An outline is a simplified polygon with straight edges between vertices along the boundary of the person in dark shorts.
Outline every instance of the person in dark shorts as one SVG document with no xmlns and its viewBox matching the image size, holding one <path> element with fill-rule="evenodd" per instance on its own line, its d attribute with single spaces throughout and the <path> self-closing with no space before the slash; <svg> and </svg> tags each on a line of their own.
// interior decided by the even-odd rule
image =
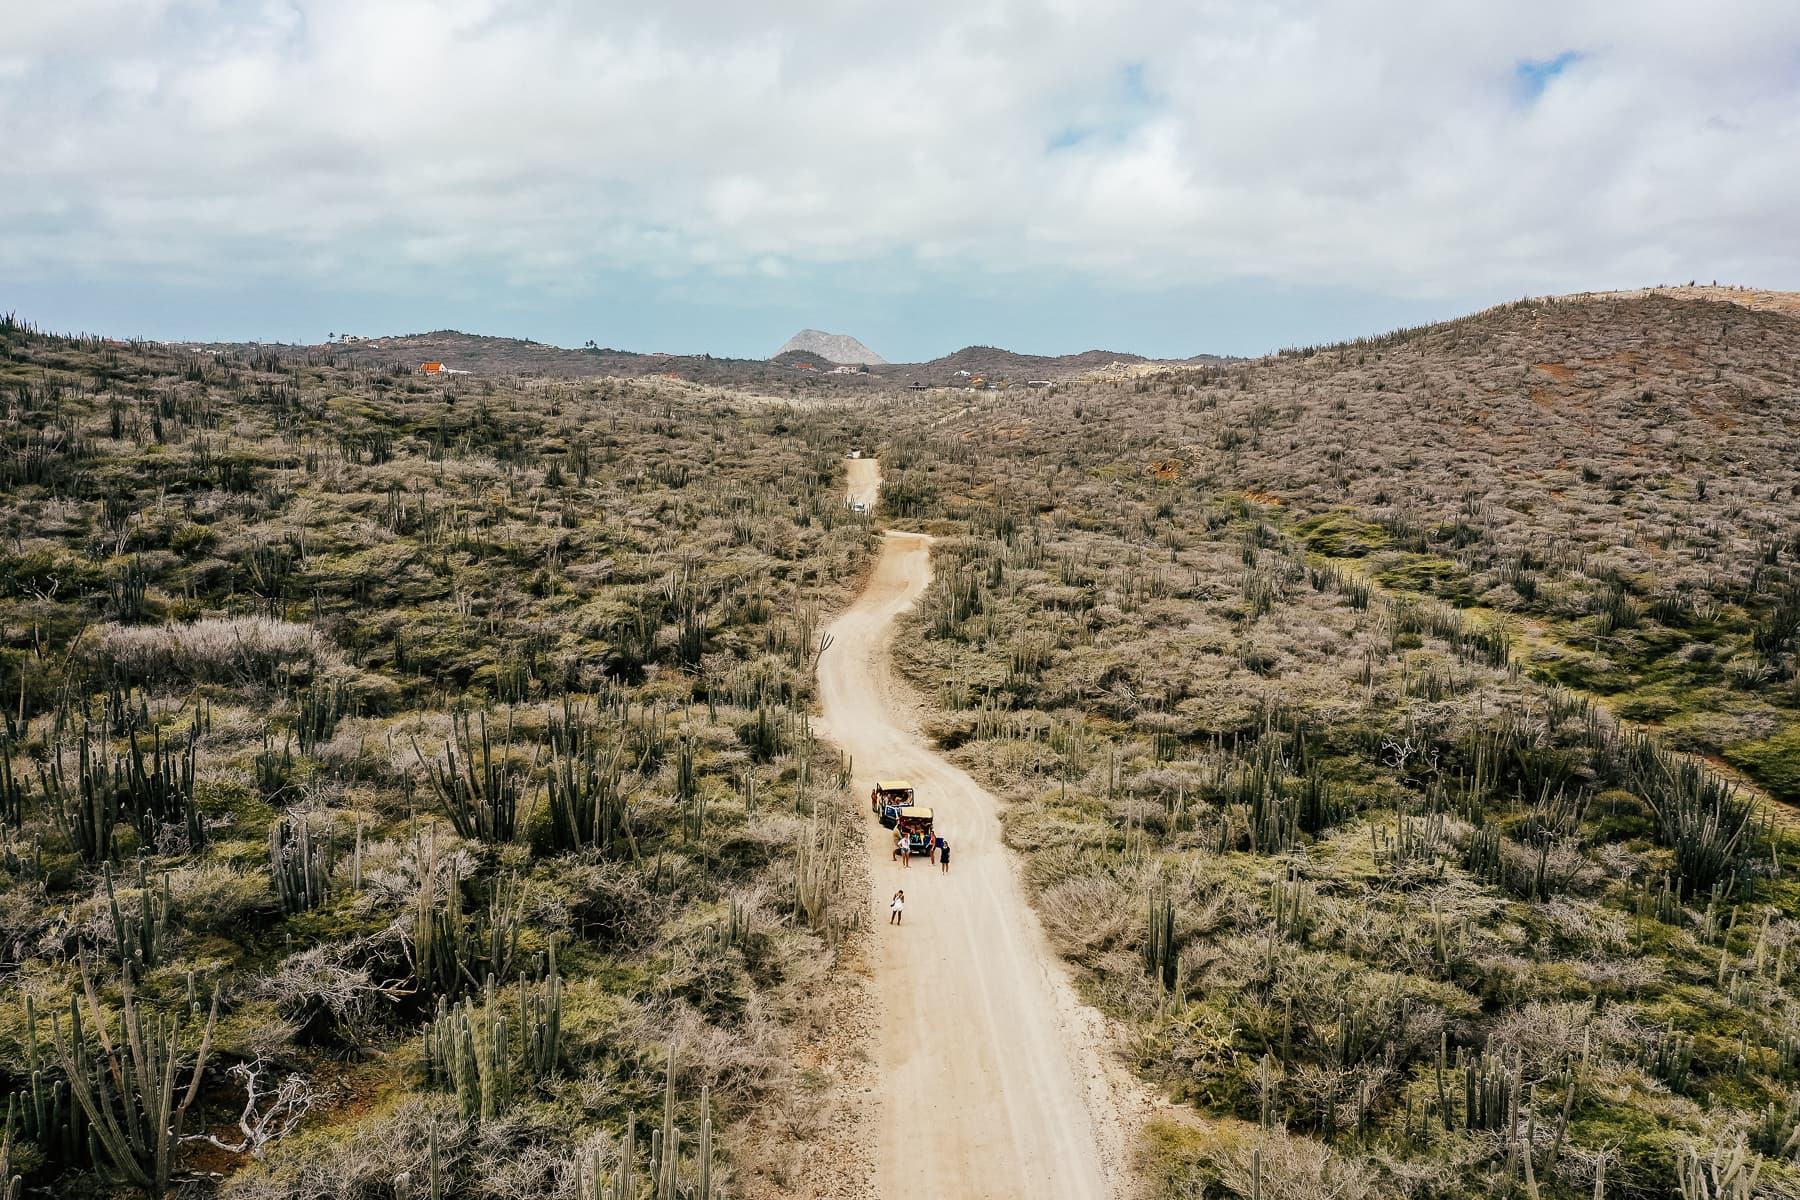
<svg viewBox="0 0 1800 1200">
<path fill-rule="evenodd" d="M 941 873 L 947 873 L 950 861 L 950 846 L 947 840 L 940 836 L 936 842 L 936 847 Z"/>
</svg>

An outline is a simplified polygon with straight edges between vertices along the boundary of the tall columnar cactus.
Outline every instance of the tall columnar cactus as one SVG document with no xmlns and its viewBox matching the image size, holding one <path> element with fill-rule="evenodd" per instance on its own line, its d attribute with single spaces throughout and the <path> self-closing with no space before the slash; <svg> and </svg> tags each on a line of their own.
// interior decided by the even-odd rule
<svg viewBox="0 0 1800 1200">
<path fill-rule="evenodd" d="M 520 1027 L 523 1040 L 523 1058 L 525 1069 L 535 1079 L 545 1079 L 555 1073 L 560 1053 L 560 1035 L 562 1008 L 562 983 L 557 967 L 555 940 L 551 939 L 549 947 L 547 972 L 541 986 L 533 987 L 522 975 L 520 981 Z"/>
<path fill-rule="evenodd" d="M 444 1175 L 441 1167 L 436 1124 L 432 1124 L 428 1129 L 427 1161 L 428 1177 L 428 1187 L 430 1200 L 442 1200 Z"/>
<path fill-rule="evenodd" d="M 333 854 L 331 842 L 314 839 L 309 823 L 303 818 L 295 819 L 283 817 L 271 827 L 269 837 L 270 866 L 273 885 L 283 913 L 291 915 L 317 907 L 329 898 Z"/>
<path fill-rule="evenodd" d="M 449 1008 L 440 996 L 436 1016 L 425 1028 L 424 1056 L 431 1082 L 450 1088 L 457 1095 L 464 1119 L 488 1121 L 511 1106 L 515 1088 L 510 1049 L 510 1021 L 496 999 L 494 977 L 488 976 L 482 1004 L 459 1002 Z"/>
<path fill-rule="evenodd" d="M 0 823 L 16 829 L 22 827 L 24 810 L 24 789 L 14 773 L 10 739 L 0 735 Z"/>
<path fill-rule="evenodd" d="M 414 742 L 416 757 L 444 811 L 461 837 L 493 843 L 512 842 L 516 831 L 518 783 L 507 760 L 512 741 L 511 717 L 501 744 L 497 751 L 489 734 L 486 710 L 480 714 L 479 737 L 472 732 L 467 713 L 453 714 L 453 736 L 445 741 L 443 761 L 427 760 Z"/>
<path fill-rule="evenodd" d="M 23 1041 L 27 1086 L 9 1097 L 5 1128 L 32 1142 L 50 1162 L 67 1166 L 86 1166 L 89 1162 L 89 1145 L 84 1114 L 72 1097 L 64 1080 L 51 1077 L 43 1062 L 38 1033 L 38 1016 L 32 1000 L 27 996 L 23 1008 Z"/>
<path fill-rule="evenodd" d="M 166 1192 L 186 1116 L 198 1095 L 218 1014 L 219 992 L 216 987 L 197 1050 L 190 1057 L 185 1090 L 177 1082 L 187 1055 L 181 1050 L 182 1017 L 146 1013 L 135 997 L 130 966 L 121 973 L 117 1039 L 109 1032 L 110 1018 L 99 997 L 86 962 L 80 964 L 82 989 L 99 1052 L 90 1047 L 80 997 L 71 997 L 68 1031 L 53 1017 L 52 1033 L 62 1070 L 88 1121 L 98 1152 L 120 1176 L 154 1198 Z"/>
<path fill-rule="evenodd" d="M 551 823 L 551 842 L 559 850 L 597 849 L 604 853 L 629 843 L 625 797 L 621 784 L 624 736 L 617 737 L 604 751 L 586 728 L 571 723 L 552 730 L 550 761 L 545 780 Z"/>
<path fill-rule="evenodd" d="M 22 1177 L 14 1172 L 12 1158 L 13 1139 L 11 1121 L 11 1113 L 9 1109 L 6 1126 L 0 1128 L 0 1200 L 20 1200 L 22 1193 Z"/>
<path fill-rule="evenodd" d="M 412 940 L 408 946 L 415 981 L 423 993 L 451 999 L 479 990 L 486 975 L 512 976 L 523 925 L 523 891 L 511 876 L 499 876 L 490 883 L 488 905 L 474 915 L 464 913 L 460 877 L 452 866 L 444 899 L 440 902 L 436 882 L 436 851 L 420 848 L 420 883 L 415 909 Z"/>
<path fill-rule="evenodd" d="M 1175 944 L 1175 911 L 1173 903 L 1159 888 L 1151 897 L 1148 911 L 1147 934 L 1143 955 L 1147 971 L 1166 990 L 1173 989 L 1176 983 L 1179 962 Z"/>
<path fill-rule="evenodd" d="M 645 1192 L 637 1177 L 637 1135 L 635 1114 L 628 1117 L 626 1130 L 619 1140 L 617 1169 L 608 1178 L 600 1146 L 575 1161 L 576 1200 L 713 1200 L 714 1127 L 711 1114 L 710 1089 L 702 1087 L 698 1133 L 693 1143 L 691 1177 L 684 1180 L 681 1168 L 681 1152 L 686 1138 L 675 1121 L 675 1053 L 671 1046 L 666 1075 L 662 1125 L 651 1131 L 647 1168 L 649 1192 Z"/>
<path fill-rule="evenodd" d="M 139 904 L 128 913 L 121 909 L 115 890 L 111 863 L 106 864 L 102 872 L 117 949 L 122 965 L 144 970 L 160 965 L 167 937 L 172 904 L 168 874 L 164 871 L 159 877 L 160 889 L 152 887 L 147 876 L 146 859 L 140 856 L 138 863 Z"/>
<path fill-rule="evenodd" d="M 89 863 L 107 861 L 112 857 L 114 834 L 120 818 L 120 791 L 104 758 L 90 747 L 87 731 L 84 727 L 77 746 L 77 778 L 71 782 L 65 774 L 60 752 L 53 751 L 46 765 L 39 768 L 40 788 L 48 803 L 53 821 L 79 855 Z"/>
</svg>

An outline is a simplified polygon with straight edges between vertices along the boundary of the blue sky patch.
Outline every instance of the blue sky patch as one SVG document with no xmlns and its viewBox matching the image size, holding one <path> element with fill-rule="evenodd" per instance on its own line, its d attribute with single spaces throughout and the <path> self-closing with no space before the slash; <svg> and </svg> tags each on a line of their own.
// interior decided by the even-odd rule
<svg viewBox="0 0 1800 1200">
<path fill-rule="evenodd" d="M 1581 61 L 1585 56 L 1581 52 L 1569 50 L 1547 60 L 1525 60 L 1518 63 L 1514 70 L 1515 79 L 1527 99 L 1535 100 L 1542 94 L 1551 81 L 1563 74 L 1568 68 Z"/>
<path fill-rule="evenodd" d="M 1119 81 L 1121 90 L 1126 103 L 1135 106 L 1148 107 L 1155 101 L 1146 84 L 1144 63 L 1134 62 L 1123 66 L 1120 72 Z"/>
</svg>

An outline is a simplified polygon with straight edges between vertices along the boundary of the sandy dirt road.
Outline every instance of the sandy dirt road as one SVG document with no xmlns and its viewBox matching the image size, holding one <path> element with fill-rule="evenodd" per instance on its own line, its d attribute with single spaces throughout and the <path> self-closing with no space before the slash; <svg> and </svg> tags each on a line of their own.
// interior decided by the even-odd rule
<svg viewBox="0 0 1800 1200">
<path fill-rule="evenodd" d="M 1019 1197 L 1102 1197 L 1122 1195 L 1122 1138 L 1104 1064 L 1098 1015 L 1077 1004 L 1024 896 L 1001 835 L 995 800 L 962 771 L 932 752 L 911 726 L 915 705 L 888 665 L 894 619 L 916 601 L 930 580 L 929 537 L 889 533 L 867 590 L 832 626 L 833 643 L 820 660 L 819 677 L 825 730 L 854 760 L 859 795 L 877 774 L 910 779 L 953 847 L 950 874 L 925 861 L 904 869 L 891 860 L 892 836 L 870 817 L 867 837 L 872 878 L 874 994 L 880 1007 L 876 1046 L 879 1137 L 875 1152 L 877 1194 L 884 1199 L 979 1200 Z M 879 487 L 878 467 L 851 461 L 851 489 Z M 902 927 L 887 927 L 889 898 L 902 887 L 908 902 Z"/>
<path fill-rule="evenodd" d="M 878 500 L 881 478 L 878 461 L 870 458 L 848 460 L 846 465 L 848 473 L 848 503 L 863 503 L 873 512 Z"/>
</svg>

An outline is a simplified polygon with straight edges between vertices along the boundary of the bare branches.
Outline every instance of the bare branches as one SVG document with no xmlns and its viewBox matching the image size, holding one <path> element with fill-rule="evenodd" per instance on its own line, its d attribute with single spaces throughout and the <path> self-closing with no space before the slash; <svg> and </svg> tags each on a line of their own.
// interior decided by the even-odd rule
<svg viewBox="0 0 1800 1200">
<path fill-rule="evenodd" d="M 281 1080 L 272 1093 L 260 1091 L 266 1063 L 260 1058 L 250 1062 L 235 1064 L 226 1074 L 243 1086 L 246 1101 L 237 1121 L 243 1137 L 236 1143 L 229 1143 L 211 1133 L 187 1136 L 186 1141 L 203 1140 L 219 1148 L 235 1154 L 247 1153 L 259 1158 L 268 1143 L 289 1134 L 323 1097 L 304 1076 L 291 1073 Z M 259 1113 L 258 1103 L 265 1105 Z"/>
</svg>

